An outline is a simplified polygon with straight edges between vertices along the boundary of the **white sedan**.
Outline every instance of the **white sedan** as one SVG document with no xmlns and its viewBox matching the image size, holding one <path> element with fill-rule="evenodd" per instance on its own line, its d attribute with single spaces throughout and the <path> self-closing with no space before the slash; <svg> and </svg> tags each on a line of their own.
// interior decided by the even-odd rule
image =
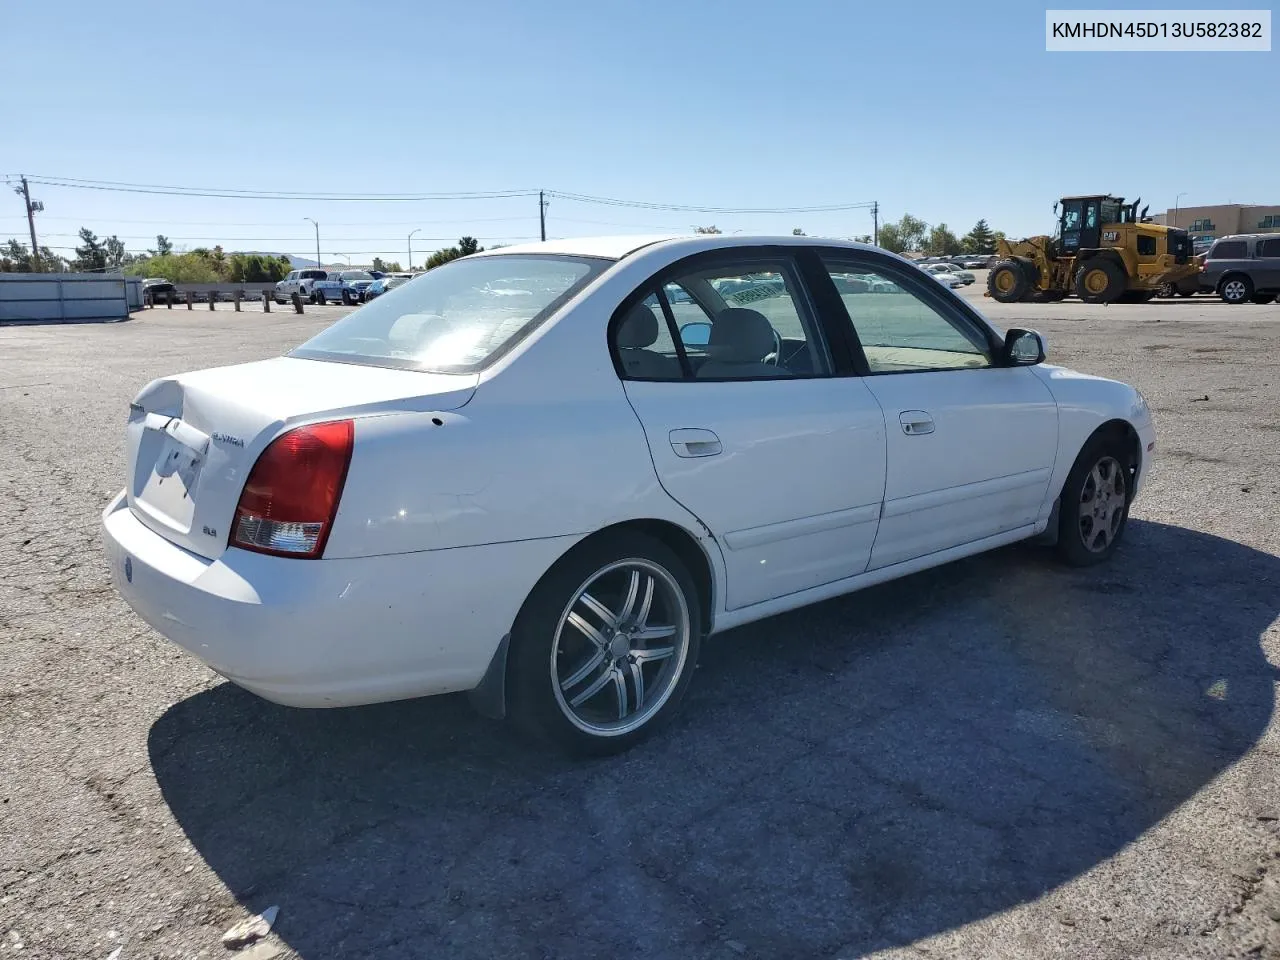
<svg viewBox="0 0 1280 960">
<path fill-rule="evenodd" d="M 573 752 L 605 752 L 627 747 L 669 717 L 686 692 L 704 636 L 1006 544 L 1039 537 L 1073 565 L 1106 560 L 1117 547 L 1155 445 L 1146 401 L 1132 386 L 1045 364 L 1043 338 L 1027 330 L 997 331 L 970 305 L 903 259 L 873 247 L 801 237 L 719 237 L 571 239 L 490 251 L 446 264 L 354 311 L 283 357 L 166 377 L 145 386 L 129 406 L 127 485 L 103 513 L 113 582 L 130 605 L 155 629 L 232 681 L 274 702 L 305 707 L 342 706 L 466 690 L 484 714 L 507 717 Z"/>
</svg>

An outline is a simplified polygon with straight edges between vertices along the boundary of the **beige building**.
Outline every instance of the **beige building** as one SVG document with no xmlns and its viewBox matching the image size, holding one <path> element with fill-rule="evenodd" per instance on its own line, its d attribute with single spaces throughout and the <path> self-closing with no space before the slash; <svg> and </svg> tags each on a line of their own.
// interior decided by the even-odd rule
<svg viewBox="0 0 1280 960">
<path fill-rule="evenodd" d="M 1236 234 L 1280 232 L 1280 205 L 1223 204 L 1207 206 L 1187 206 L 1168 210 L 1163 214 L 1152 217 L 1155 222 L 1186 229 L 1194 239 L 1203 242 L 1219 237 Z"/>
</svg>

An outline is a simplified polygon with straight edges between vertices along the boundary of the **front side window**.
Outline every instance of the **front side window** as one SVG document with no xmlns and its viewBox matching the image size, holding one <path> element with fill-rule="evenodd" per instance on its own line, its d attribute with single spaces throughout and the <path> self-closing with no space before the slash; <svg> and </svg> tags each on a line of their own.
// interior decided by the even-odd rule
<svg viewBox="0 0 1280 960">
<path fill-rule="evenodd" d="M 830 357 L 796 275 L 788 261 L 754 260 L 689 268 L 647 290 L 639 304 L 622 312 L 611 326 L 611 349 L 624 376 L 631 379 L 747 380 L 829 376 L 832 370 Z"/>
<path fill-rule="evenodd" d="M 432 270 L 409 283 L 388 292 L 322 331 L 292 352 L 293 356 L 447 373 L 466 373 L 481 369 L 517 343 L 613 262 L 602 258 L 501 254 L 456 260 Z"/>
<path fill-rule="evenodd" d="M 881 374 L 988 367 L 993 364 L 984 334 L 959 320 L 942 313 L 925 300 L 894 282 L 892 277 L 868 270 L 865 266 L 824 255 L 824 263 L 851 319 L 872 374 Z"/>
</svg>

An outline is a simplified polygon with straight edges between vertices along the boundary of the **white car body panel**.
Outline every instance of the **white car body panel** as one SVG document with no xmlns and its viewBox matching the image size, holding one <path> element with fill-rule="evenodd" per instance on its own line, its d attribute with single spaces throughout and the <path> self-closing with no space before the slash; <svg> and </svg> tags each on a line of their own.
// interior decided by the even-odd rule
<svg viewBox="0 0 1280 960">
<path fill-rule="evenodd" d="M 889 466 L 883 513 L 871 563 L 873 569 L 994 535 L 1034 522 L 1044 500 L 1058 448 L 1057 410 L 1051 393 L 1027 367 L 920 372 L 867 378 L 868 386 L 883 408 L 888 430 Z M 921 422 L 930 432 L 906 432 Z"/>
<path fill-rule="evenodd" d="M 885 435 L 883 412 L 863 381 L 857 378 L 820 378 L 777 381 L 767 396 L 761 393 L 758 382 L 684 383 L 627 382 L 625 391 L 645 429 L 654 465 L 666 491 L 714 531 L 723 551 L 728 577 L 726 609 L 735 609 L 864 572 L 874 543 L 884 489 Z M 733 494 L 745 483 L 755 495 Z"/>
<path fill-rule="evenodd" d="M 804 237 L 736 236 L 573 238 L 476 254 L 483 257 L 535 252 L 621 258 L 510 351 L 475 375 L 435 374 L 289 357 L 162 378 L 140 391 L 129 427 L 129 483 L 104 514 L 105 536 L 116 586 L 147 622 L 233 681 L 274 701 L 303 706 L 334 706 L 469 689 L 479 682 L 529 592 L 545 572 L 581 539 L 617 523 L 654 520 L 684 532 L 705 557 L 711 582 L 708 627 L 717 631 L 1043 532 L 1075 455 L 1096 427 L 1114 419 L 1131 424 L 1140 436 L 1143 479 L 1155 436 L 1149 414 L 1133 387 L 1047 365 L 842 378 L 689 383 L 621 381 L 608 353 L 606 329 L 617 305 L 658 271 L 690 253 L 752 245 L 865 247 Z M 295 425 L 349 417 L 355 420 L 353 456 L 334 524 L 322 560 L 271 557 L 227 546 L 227 531 L 247 472 L 272 439 Z M 187 449 L 209 436 L 189 505 L 159 488 L 165 451 Z M 711 430 L 724 448 L 718 457 L 677 457 L 672 431 Z M 923 410 L 933 418 L 933 433 L 906 435 L 901 414 Z"/>
</svg>

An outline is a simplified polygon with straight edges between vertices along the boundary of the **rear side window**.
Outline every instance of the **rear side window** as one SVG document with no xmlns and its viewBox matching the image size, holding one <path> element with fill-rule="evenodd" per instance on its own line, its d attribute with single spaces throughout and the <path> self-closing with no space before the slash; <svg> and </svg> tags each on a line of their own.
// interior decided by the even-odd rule
<svg viewBox="0 0 1280 960">
<path fill-rule="evenodd" d="M 1243 259 L 1248 258 L 1247 241 L 1219 241 L 1210 252 L 1208 259 L 1213 260 L 1236 259 Z"/>
<path fill-rule="evenodd" d="M 597 257 L 499 255 L 457 259 L 390 291 L 343 318 L 294 350 L 291 356 L 445 373 L 467 373 L 479 370 L 510 349 L 613 262 Z"/>
<path fill-rule="evenodd" d="M 611 349 L 624 378 L 643 380 L 764 380 L 830 376 L 833 369 L 830 356 L 795 270 L 789 260 L 747 258 L 692 265 L 664 282 L 659 291 L 648 286 L 644 300 L 617 315 L 611 327 Z"/>
<path fill-rule="evenodd" d="M 1258 256 L 1268 258 L 1280 258 L 1280 238 L 1261 240 L 1258 245 Z"/>
</svg>

